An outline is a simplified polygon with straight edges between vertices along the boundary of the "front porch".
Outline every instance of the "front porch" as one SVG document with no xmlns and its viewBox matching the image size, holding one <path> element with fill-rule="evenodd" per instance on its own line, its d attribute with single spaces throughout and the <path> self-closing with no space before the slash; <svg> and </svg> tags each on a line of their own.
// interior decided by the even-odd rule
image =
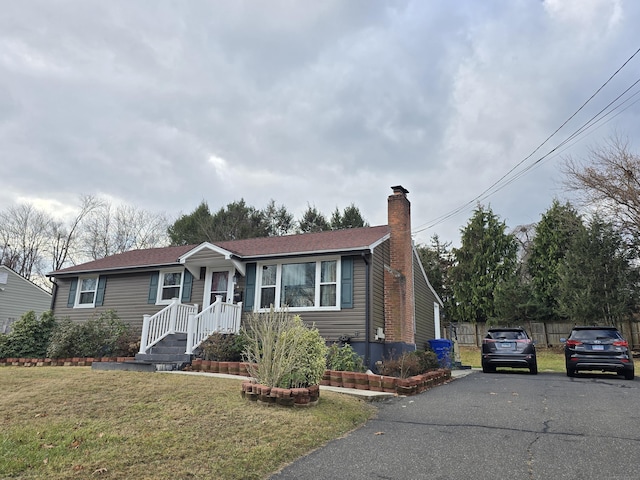
<svg viewBox="0 0 640 480">
<path fill-rule="evenodd" d="M 184 304 L 177 298 L 172 299 L 171 303 L 154 315 L 144 315 L 139 353 L 135 356 L 136 362 L 152 363 L 157 365 L 164 364 L 167 368 L 156 369 L 174 369 L 168 367 L 172 364 L 176 367 L 190 362 L 194 353 L 206 338 L 215 333 L 235 334 L 239 332 L 242 309 L 242 303 L 235 303 L 224 302 L 222 296 L 216 296 L 213 303 L 198 313 L 198 305 Z"/>
</svg>

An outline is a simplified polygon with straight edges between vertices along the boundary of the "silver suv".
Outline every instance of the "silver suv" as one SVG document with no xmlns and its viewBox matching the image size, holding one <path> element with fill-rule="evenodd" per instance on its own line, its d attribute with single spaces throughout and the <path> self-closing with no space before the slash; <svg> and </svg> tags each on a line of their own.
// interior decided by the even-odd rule
<svg viewBox="0 0 640 480">
<path fill-rule="evenodd" d="M 538 374 L 536 351 L 534 343 L 523 328 L 519 327 L 503 327 L 501 328 L 490 328 L 485 338 L 483 339 L 481 357 L 482 369 L 484 373 L 495 372 L 497 367 L 528 368 L 531 374 Z"/>
</svg>

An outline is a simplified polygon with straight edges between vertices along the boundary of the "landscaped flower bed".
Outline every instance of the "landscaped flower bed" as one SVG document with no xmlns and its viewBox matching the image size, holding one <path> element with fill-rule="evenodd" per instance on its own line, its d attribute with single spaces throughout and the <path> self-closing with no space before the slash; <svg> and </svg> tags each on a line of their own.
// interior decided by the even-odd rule
<svg viewBox="0 0 640 480">
<path fill-rule="evenodd" d="M 256 383 L 250 380 L 242 382 L 242 397 L 262 405 L 271 406 L 296 407 L 308 407 L 317 405 L 320 393 L 319 385 L 313 385 L 306 388 L 295 388 L 287 389 L 274 387 L 270 387 Z"/>
<path fill-rule="evenodd" d="M 391 393 L 396 393 L 399 395 L 411 395 L 420 393 L 434 386 L 447 382 L 451 376 L 451 371 L 447 369 L 439 369 L 406 378 L 401 378 L 370 374 L 349 372 L 333 371 L 326 370 L 321 383 L 322 385 L 384 392 Z"/>
<path fill-rule="evenodd" d="M 23 366 L 27 367 L 42 366 L 90 366 L 95 362 L 123 362 L 134 361 L 135 357 L 104 357 L 100 358 L 86 357 L 74 357 L 72 358 L 60 358 L 56 359 L 46 358 L 4 358 L 0 359 L 0 367 L 7 366 Z"/>
</svg>

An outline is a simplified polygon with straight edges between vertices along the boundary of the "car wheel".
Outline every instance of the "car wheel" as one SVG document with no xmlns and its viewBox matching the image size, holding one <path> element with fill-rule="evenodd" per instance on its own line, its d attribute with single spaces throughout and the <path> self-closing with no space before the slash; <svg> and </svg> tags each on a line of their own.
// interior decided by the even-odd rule
<svg viewBox="0 0 640 480">
<path fill-rule="evenodd" d="M 530 374 L 535 375 L 539 372 L 538 371 L 537 363 L 534 363 L 530 368 Z"/>
<path fill-rule="evenodd" d="M 624 371 L 624 378 L 627 380 L 634 380 L 634 370 L 629 369 Z"/>
<path fill-rule="evenodd" d="M 566 372 L 567 376 L 570 377 L 575 377 L 576 375 L 576 370 L 572 368 L 567 367 Z"/>
<path fill-rule="evenodd" d="M 491 367 L 487 365 L 484 363 L 482 363 L 482 369 L 483 373 L 495 373 L 496 370 L 495 367 Z"/>
</svg>

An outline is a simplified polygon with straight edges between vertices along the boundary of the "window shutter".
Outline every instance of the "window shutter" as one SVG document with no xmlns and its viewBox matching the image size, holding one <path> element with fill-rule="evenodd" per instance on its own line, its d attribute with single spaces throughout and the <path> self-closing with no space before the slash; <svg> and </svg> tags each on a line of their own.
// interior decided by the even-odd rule
<svg viewBox="0 0 640 480">
<path fill-rule="evenodd" d="M 75 304 L 76 295 L 78 283 L 78 278 L 74 278 L 71 282 L 70 288 L 67 305 L 68 308 L 73 308 Z"/>
<path fill-rule="evenodd" d="M 157 295 L 159 278 L 159 272 L 152 272 L 150 280 L 150 284 L 148 296 L 148 304 L 155 304 Z"/>
<path fill-rule="evenodd" d="M 104 301 L 104 297 L 106 285 L 106 277 L 104 276 L 100 276 L 98 282 L 98 283 L 95 302 L 95 306 L 102 306 Z"/>
<path fill-rule="evenodd" d="M 341 308 L 353 308 L 353 257 L 341 257 Z"/>
<path fill-rule="evenodd" d="M 184 271 L 184 276 L 182 293 L 181 302 L 183 303 L 187 303 L 191 301 L 191 297 L 193 281 L 193 275 L 187 270 Z"/>
<path fill-rule="evenodd" d="M 243 306 L 243 310 L 248 311 L 252 311 L 254 307 L 255 292 L 256 286 L 256 263 L 250 263 L 246 265 L 245 289 L 245 293 Z"/>
</svg>

